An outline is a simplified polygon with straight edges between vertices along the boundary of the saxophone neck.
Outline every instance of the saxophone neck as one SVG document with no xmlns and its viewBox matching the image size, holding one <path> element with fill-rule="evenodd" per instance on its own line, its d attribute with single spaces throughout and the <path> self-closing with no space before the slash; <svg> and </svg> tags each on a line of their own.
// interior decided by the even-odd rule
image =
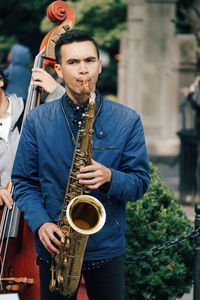
<svg viewBox="0 0 200 300">
<path fill-rule="evenodd" d="M 91 91 L 93 92 L 90 92 L 88 105 L 86 109 L 85 116 L 85 123 L 89 122 L 90 125 L 89 125 L 92 130 L 92 127 L 94 120 L 96 108 L 96 96 L 95 92 Z M 87 128 L 87 125 L 86 126 Z"/>
<path fill-rule="evenodd" d="M 96 96 L 95 92 L 93 90 L 91 93 L 90 91 L 89 100 L 89 104 L 93 104 L 94 105 L 95 104 Z"/>
<path fill-rule="evenodd" d="M 95 103 L 96 96 L 95 92 L 95 89 L 91 87 L 91 86 L 88 81 L 84 80 L 83 83 L 83 85 L 85 93 L 89 95 L 89 98 L 88 109 L 92 104 L 94 107 Z"/>
</svg>

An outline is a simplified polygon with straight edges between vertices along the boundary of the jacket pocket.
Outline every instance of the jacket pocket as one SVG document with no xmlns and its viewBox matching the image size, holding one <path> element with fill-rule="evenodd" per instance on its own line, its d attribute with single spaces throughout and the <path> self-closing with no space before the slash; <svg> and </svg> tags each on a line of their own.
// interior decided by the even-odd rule
<svg viewBox="0 0 200 300">
<path fill-rule="evenodd" d="M 117 149 L 117 147 L 115 146 L 95 146 L 91 148 L 94 150 L 110 150 Z"/>
<path fill-rule="evenodd" d="M 115 146 L 105 146 L 101 145 L 103 146 L 96 146 L 92 147 L 92 156 L 94 160 L 104 165 L 104 166 L 116 169 L 118 168 L 121 158 L 121 153 L 119 149 Z"/>
<path fill-rule="evenodd" d="M 115 233 L 120 231 L 121 227 L 120 220 L 118 220 L 118 216 L 116 215 L 115 208 L 112 202 L 104 195 L 100 192 L 96 195 L 96 197 L 103 205 L 105 209 L 106 213 L 106 221 L 104 226 L 101 230 L 101 232 L 111 232 Z"/>
</svg>

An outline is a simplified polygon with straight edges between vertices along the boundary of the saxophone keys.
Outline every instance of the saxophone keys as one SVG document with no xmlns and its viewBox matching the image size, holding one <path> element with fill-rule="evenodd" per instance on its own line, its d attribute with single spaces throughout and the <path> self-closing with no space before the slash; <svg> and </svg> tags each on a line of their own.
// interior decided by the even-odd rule
<svg viewBox="0 0 200 300">
<path fill-rule="evenodd" d="M 83 166 L 84 166 L 84 161 L 80 159 L 79 161 L 74 164 L 78 167 Z"/>
<path fill-rule="evenodd" d="M 51 279 L 49 286 L 50 291 L 55 291 L 56 287 L 56 280 L 55 279 Z"/>
<path fill-rule="evenodd" d="M 52 265 L 50 269 L 51 271 L 51 278 L 49 286 L 50 291 L 54 291 L 56 288 L 55 272 L 55 269 Z"/>
<path fill-rule="evenodd" d="M 70 228 L 68 225 L 65 225 L 61 227 L 61 230 L 64 235 L 61 239 L 61 243 L 65 243 L 65 239 L 68 234 L 69 236 Z"/>
<path fill-rule="evenodd" d="M 81 133 L 81 134 L 83 138 L 87 136 L 87 133 L 83 130 Z"/>
<path fill-rule="evenodd" d="M 59 255 L 55 254 L 54 259 L 55 263 L 58 264 L 59 264 L 60 259 Z M 55 274 L 55 269 L 54 272 Z"/>
<path fill-rule="evenodd" d="M 85 157 L 85 153 L 84 152 L 80 152 L 80 154 L 78 154 L 82 157 Z"/>
<path fill-rule="evenodd" d="M 59 285 L 62 289 L 63 281 L 64 283 L 63 276 L 60 274 L 58 274 L 57 279 L 58 283 L 58 287 Z"/>
<path fill-rule="evenodd" d="M 68 263 L 68 260 L 66 256 L 63 261 L 63 266 L 66 267 Z"/>
</svg>

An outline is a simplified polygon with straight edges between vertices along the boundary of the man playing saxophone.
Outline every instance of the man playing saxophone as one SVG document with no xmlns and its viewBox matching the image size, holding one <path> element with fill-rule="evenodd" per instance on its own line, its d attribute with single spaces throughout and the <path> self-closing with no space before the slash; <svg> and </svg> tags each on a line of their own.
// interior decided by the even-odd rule
<svg viewBox="0 0 200 300">
<path fill-rule="evenodd" d="M 84 256 L 82 270 L 86 285 L 89 300 L 124 300 L 124 262 L 125 240 L 125 209 L 127 201 L 136 201 L 144 194 L 150 181 L 148 159 L 142 124 L 139 115 L 133 110 L 118 103 L 105 99 L 96 89 L 96 83 L 102 68 L 102 63 L 99 57 L 99 52 L 96 42 L 85 32 L 78 30 L 71 30 L 60 37 L 55 46 L 56 62 L 55 69 L 59 77 L 63 79 L 65 84 L 65 93 L 61 98 L 33 109 L 29 114 L 24 124 L 14 165 L 12 179 L 15 187 L 14 198 L 19 208 L 23 213 L 34 234 L 40 272 L 41 300 L 66 299 L 76 299 L 76 293 L 72 296 L 67 298 L 56 291 L 49 291 L 49 285 L 51 278 L 51 255 L 59 252 L 64 233 L 57 224 L 60 216 L 73 157 L 77 132 L 82 128 L 89 99 L 89 92 L 85 87 L 84 81 L 88 83 L 89 90 L 95 91 L 96 101 L 92 140 L 92 162 L 86 166 L 82 166 L 76 176 L 79 184 L 85 186 L 90 193 L 103 204 L 106 212 L 106 222 L 102 229 L 89 237 Z"/>
</svg>

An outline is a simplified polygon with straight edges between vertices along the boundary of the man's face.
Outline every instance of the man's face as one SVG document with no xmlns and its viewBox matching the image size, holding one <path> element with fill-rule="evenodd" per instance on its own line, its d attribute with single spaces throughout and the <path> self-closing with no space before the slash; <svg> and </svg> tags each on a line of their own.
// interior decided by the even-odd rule
<svg viewBox="0 0 200 300">
<path fill-rule="evenodd" d="M 61 60 L 60 64 L 55 64 L 55 69 L 59 77 L 63 79 L 65 83 L 66 92 L 70 98 L 76 102 L 79 101 L 85 101 L 88 97 L 85 91 L 83 81 L 88 81 L 89 85 L 91 89 L 95 90 L 96 84 L 98 77 L 101 72 L 102 62 L 98 59 L 97 52 L 95 47 L 91 41 L 86 41 L 82 42 L 74 42 L 70 44 L 63 45 L 61 48 Z"/>
</svg>

